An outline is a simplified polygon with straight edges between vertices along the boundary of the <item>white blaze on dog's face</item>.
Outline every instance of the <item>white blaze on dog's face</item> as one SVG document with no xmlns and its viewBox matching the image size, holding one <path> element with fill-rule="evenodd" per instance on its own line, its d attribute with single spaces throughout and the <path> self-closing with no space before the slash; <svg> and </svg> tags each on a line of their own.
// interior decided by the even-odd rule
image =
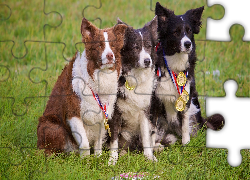
<svg viewBox="0 0 250 180">
<path fill-rule="evenodd" d="M 155 16 L 152 21 L 148 22 L 143 28 L 138 29 L 134 29 L 134 28 L 130 26 L 126 29 L 124 46 L 121 51 L 122 59 L 122 61 L 123 73 L 126 74 L 134 68 L 150 68 L 152 69 L 154 65 L 154 61 L 156 58 L 155 46 L 158 42 L 157 25 L 157 16 Z M 126 24 L 119 19 L 118 19 L 118 24 Z"/>
<path fill-rule="evenodd" d="M 86 56 L 88 61 L 87 68 L 88 73 L 93 79 L 93 75 L 96 70 L 105 69 L 113 71 L 117 69 L 118 77 L 121 70 L 121 58 L 120 51 L 123 46 L 124 42 L 124 34 L 127 27 L 126 25 L 117 25 L 111 28 L 103 29 L 99 29 L 88 21 L 87 19 L 83 18 L 82 22 L 81 27 L 82 40 L 85 45 Z"/>
<path fill-rule="evenodd" d="M 107 65 L 104 67 L 112 67 L 115 62 L 115 57 L 114 53 L 111 48 L 109 42 L 108 34 L 107 32 L 103 32 L 103 33 L 105 40 L 105 48 L 101 55 L 102 63 L 103 65 Z"/>
<path fill-rule="evenodd" d="M 150 54 L 151 52 L 150 51 L 151 49 L 148 50 L 148 47 L 145 47 L 145 41 L 143 40 L 143 36 L 141 32 L 139 30 L 140 37 L 141 35 L 142 42 L 142 46 L 139 56 L 139 67 L 146 68 L 150 68 L 152 65 L 152 60 Z"/>
<path fill-rule="evenodd" d="M 182 37 L 180 45 L 181 52 L 186 53 L 190 53 L 192 50 L 192 46 L 193 48 L 192 42 L 188 36 L 187 37 L 185 30 L 183 36 L 184 37 Z M 186 24 L 186 28 L 185 26 L 185 22 L 183 25 L 184 30 L 185 28 L 188 34 L 189 33 L 191 32 L 190 26 L 189 28 Z M 180 16 L 181 20 L 184 22 L 183 18 L 184 17 Z"/>
</svg>

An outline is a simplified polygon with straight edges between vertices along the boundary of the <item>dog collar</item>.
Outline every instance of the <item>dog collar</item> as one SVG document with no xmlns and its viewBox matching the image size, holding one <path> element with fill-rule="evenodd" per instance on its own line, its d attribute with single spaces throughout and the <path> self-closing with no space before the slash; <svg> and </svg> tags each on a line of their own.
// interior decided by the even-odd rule
<svg viewBox="0 0 250 180">
<path fill-rule="evenodd" d="M 103 112 L 104 116 L 104 122 L 105 130 L 108 130 L 109 135 L 111 138 L 111 133 L 108 123 L 108 113 L 106 109 L 106 104 L 104 105 L 102 104 L 99 97 L 97 93 L 94 93 L 92 89 L 90 88 L 91 91 L 93 96 L 100 108 Z"/>
</svg>

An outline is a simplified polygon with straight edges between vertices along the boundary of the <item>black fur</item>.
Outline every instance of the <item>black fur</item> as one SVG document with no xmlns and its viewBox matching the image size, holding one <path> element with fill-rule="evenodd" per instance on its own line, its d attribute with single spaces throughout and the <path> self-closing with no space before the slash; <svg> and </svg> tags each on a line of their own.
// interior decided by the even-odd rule
<svg viewBox="0 0 250 180">
<path fill-rule="evenodd" d="M 177 16 L 170 10 L 161 6 L 159 2 L 156 3 L 155 13 L 158 17 L 158 32 L 160 45 L 157 50 L 158 58 L 156 62 L 156 69 L 161 68 L 163 76 L 169 71 L 163 72 L 166 67 L 163 56 L 172 56 L 177 53 L 181 53 L 181 41 L 184 36 L 191 40 L 192 46 L 192 50 L 188 54 L 188 59 L 189 65 L 184 71 L 188 71 L 188 75 L 187 80 L 191 82 L 190 87 L 189 101 L 186 105 L 188 110 L 190 106 L 191 102 L 195 105 L 197 109 L 200 109 L 200 105 L 198 99 L 198 94 L 196 90 L 195 79 L 195 75 L 194 73 L 196 61 L 196 53 L 195 51 L 196 47 L 194 38 L 194 34 L 198 34 L 200 30 L 201 24 L 201 18 L 204 7 L 189 10 L 185 14 Z M 166 125 L 163 119 L 166 121 L 168 114 L 164 107 L 164 102 L 155 95 L 153 103 L 155 105 L 151 109 L 151 120 L 156 126 L 158 120 L 157 130 L 158 128 L 159 141 L 164 145 L 168 145 L 175 142 L 169 142 L 169 140 L 166 140 L 166 135 L 171 134 L 181 136 L 182 126 L 182 122 L 185 111 L 179 112 L 177 114 L 177 120 L 173 122 L 168 122 Z M 201 116 L 201 112 L 199 111 L 194 115 L 189 118 L 197 124 L 193 129 L 194 134 L 205 124 L 210 128 L 215 129 L 219 129 L 223 126 L 224 122 L 224 118 L 220 115 L 216 115 L 212 116 L 205 120 Z"/>
<path fill-rule="evenodd" d="M 155 63 L 156 55 L 155 47 L 158 41 L 157 36 L 157 18 L 155 18 L 148 23 L 142 28 L 138 29 L 134 29 L 134 28 L 130 26 L 126 29 L 125 36 L 124 45 L 121 51 L 122 59 L 122 75 L 119 79 L 119 89 L 117 99 L 121 99 L 125 100 L 128 98 L 126 93 L 123 93 L 124 91 L 126 79 L 132 69 L 137 69 L 139 70 L 145 68 L 151 68 L 152 72 L 152 77 L 154 77 L 154 67 Z M 119 151 L 122 150 L 127 150 L 128 148 L 131 150 L 143 150 L 143 148 L 140 134 L 140 130 L 135 132 L 131 132 L 129 128 L 132 125 L 127 123 L 127 120 L 122 119 L 121 116 L 123 112 L 123 108 L 116 104 L 113 117 L 111 121 L 109 121 L 110 128 L 112 133 L 110 140 L 106 143 L 113 142 L 118 138 Z M 147 58 L 143 59 L 145 66 L 144 68 L 139 62 L 140 58 L 140 52 L 142 51 L 142 47 L 150 56 L 152 61 L 150 66 Z M 150 113 L 150 104 L 145 108 L 141 109 L 144 113 L 150 123 L 149 119 Z M 123 136 L 123 133 L 126 133 L 126 135 L 130 136 L 129 141 Z M 118 24 L 125 24 L 125 23 L 118 19 Z M 149 99 L 153 95 L 146 95 Z M 133 119 L 133 121 L 140 121 L 137 119 Z M 152 94 L 153 90 L 153 86 L 148 88 L 152 88 Z M 141 36 L 143 36 L 143 42 Z M 131 124 L 131 118 L 129 122 Z M 139 99 L 140 95 L 137 96 Z"/>
<path fill-rule="evenodd" d="M 153 24 L 146 24 L 143 28 L 139 29 L 134 29 L 133 27 L 129 26 L 126 30 L 125 36 L 124 45 L 121 51 L 122 59 L 122 74 L 125 75 L 133 68 L 138 68 L 139 66 L 138 61 L 139 57 L 139 53 L 142 49 L 142 45 L 141 36 L 139 35 L 139 31 L 144 35 L 142 36 L 147 37 L 147 39 L 143 39 L 143 44 L 145 49 L 149 52 L 151 52 L 150 54 L 154 64 L 155 62 L 156 56 L 155 52 L 155 48 L 157 41 L 157 35 L 155 27 L 157 27 L 156 24 L 152 23 Z M 118 20 L 118 24 L 126 24 L 119 20 Z"/>
</svg>

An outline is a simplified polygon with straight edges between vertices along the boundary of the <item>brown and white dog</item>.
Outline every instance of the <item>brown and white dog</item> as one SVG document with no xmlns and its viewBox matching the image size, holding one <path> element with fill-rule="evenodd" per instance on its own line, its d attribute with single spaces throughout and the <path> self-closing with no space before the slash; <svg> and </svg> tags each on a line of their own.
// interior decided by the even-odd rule
<svg viewBox="0 0 250 180">
<path fill-rule="evenodd" d="M 120 51 L 123 46 L 124 36 L 126 25 L 117 25 L 111 28 L 105 29 L 99 29 L 89 22 L 89 21 L 83 17 L 81 27 L 82 40 L 85 45 L 85 49 L 81 56 L 78 52 L 63 70 L 62 74 L 58 78 L 47 103 L 45 111 L 39 119 L 39 123 L 37 129 L 37 134 L 38 138 L 37 145 L 39 149 L 45 149 L 46 154 L 62 152 L 67 152 L 79 149 L 81 155 L 90 155 L 90 147 L 93 147 L 97 155 L 102 152 L 102 145 L 106 132 L 103 121 L 105 116 L 99 105 L 106 106 L 107 118 L 111 119 L 117 94 L 118 82 L 121 70 L 121 58 Z M 99 97 L 100 103 L 96 102 Z M 97 93 L 98 95 L 94 97 Z"/>
<path fill-rule="evenodd" d="M 112 133 L 110 146 L 111 152 L 111 157 L 110 162 L 116 163 L 118 156 L 118 150 L 126 150 L 131 147 L 134 140 L 139 136 L 142 138 L 142 143 L 144 155 L 151 160 L 157 160 L 153 154 L 152 147 L 154 146 L 151 135 L 152 133 L 152 126 L 150 122 L 150 112 L 151 98 L 155 85 L 156 80 L 155 75 L 154 66 L 156 55 L 155 46 L 157 42 L 157 16 L 152 21 L 148 22 L 143 28 L 137 29 L 133 29 L 133 27 L 128 27 L 125 34 L 125 40 L 124 45 L 121 51 L 122 59 L 122 75 L 119 80 L 120 84 L 119 88 L 118 95 L 113 118 L 110 122 L 111 131 Z M 118 20 L 118 24 L 126 24 L 119 20 Z"/>
</svg>

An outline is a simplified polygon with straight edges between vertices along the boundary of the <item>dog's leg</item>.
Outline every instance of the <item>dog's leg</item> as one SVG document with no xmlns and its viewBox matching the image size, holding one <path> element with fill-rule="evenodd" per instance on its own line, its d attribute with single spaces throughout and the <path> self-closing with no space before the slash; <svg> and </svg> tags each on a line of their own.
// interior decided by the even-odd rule
<svg viewBox="0 0 250 180">
<path fill-rule="evenodd" d="M 153 149 L 154 152 L 158 152 L 163 151 L 164 147 L 164 146 L 160 144 L 162 143 L 156 143 L 156 127 L 154 132 L 153 130 L 153 134 L 151 136 L 152 145 Z"/>
<path fill-rule="evenodd" d="M 83 156 L 90 155 L 90 150 L 89 143 L 83 123 L 81 119 L 77 117 L 74 117 L 70 119 L 69 118 L 68 123 L 71 129 L 73 136 L 75 139 L 79 147 L 80 155 Z"/>
<path fill-rule="evenodd" d="M 185 112 L 182 121 L 182 126 L 180 130 L 179 126 L 179 122 L 177 118 L 177 114 L 175 110 L 173 108 L 166 104 L 165 106 L 167 114 L 167 119 L 170 124 L 174 125 L 173 129 L 174 128 L 177 134 L 182 136 L 182 143 L 183 145 L 187 144 L 190 140 L 189 127 L 189 111 Z"/>
<path fill-rule="evenodd" d="M 188 112 L 190 111 L 187 111 L 184 115 L 182 121 L 182 144 L 184 145 L 188 143 L 189 142 L 190 142 L 189 126 L 189 114 Z"/>
<path fill-rule="evenodd" d="M 156 134 L 156 130 L 154 130 L 151 135 L 152 148 L 153 147 L 155 147 Z"/>
<path fill-rule="evenodd" d="M 118 138 L 110 142 L 110 146 L 111 156 L 109 160 L 109 165 L 112 165 L 110 164 L 115 165 L 117 163 L 118 157 Z"/>
<path fill-rule="evenodd" d="M 152 160 L 157 161 L 156 157 L 153 154 L 153 147 L 151 145 L 152 141 L 151 143 L 150 128 L 149 121 L 144 112 L 142 112 L 139 117 L 140 121 L 140 126 L 142 141 L 144 151 L 144 155 L 149 159 Z"/>
<path fill-rule="evenodd" d="M 103 123 L 101 123 L 100 126 L 95 125 L 98 127 L 98 129 L 96 129 L 97 132 L 99 128 L 99 133 L 98 131 L 98 134 L 100 135 L 96 136 L 96 138 L 94 144 L 94 153 L 96 156 L 100 156 L 102 153 L 102 144 L 104 129 Z"/>
</svg>

